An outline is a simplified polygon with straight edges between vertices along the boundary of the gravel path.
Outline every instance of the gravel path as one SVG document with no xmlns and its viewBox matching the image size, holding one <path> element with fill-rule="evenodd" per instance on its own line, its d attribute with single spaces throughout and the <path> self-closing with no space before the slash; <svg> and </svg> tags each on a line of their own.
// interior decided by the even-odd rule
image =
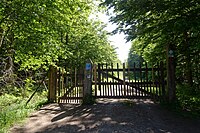
<svg viewBox="0 0 200 133">
<path fill-rule="evenodd" d="M 12 127 L 10 131 L 13 133 L 80 133 L 142 133 L 200 133 L 200 121 L 198 120 L 186 119 L 169 112 L 170 111 L 165 110 L 158 105 L 149 100 L 136 100 L 132 101 L 124 100 L 111 100 L 106 99 L 102 100 L 99 100 L 97 104 L 89 106 L 74 105 L 66 104 L 53 104 L 47 105 L 43 107 L 38 111 L 32 114 L 27 120 L 24 126 L 17 126 Z"/>
</svg>

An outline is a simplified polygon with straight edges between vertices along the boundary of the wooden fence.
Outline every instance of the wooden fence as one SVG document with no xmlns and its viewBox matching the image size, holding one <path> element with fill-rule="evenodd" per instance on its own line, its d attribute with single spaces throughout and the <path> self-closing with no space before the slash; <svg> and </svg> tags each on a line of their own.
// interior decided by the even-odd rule
<svg viewBox="0 0 200 133">
<path fill-rule="evenodd" d="M 162 99 L 165 95 L 165 87 L 166 83 L 164 77 L 164 72 L 163 63 L 161 62 L 154 66 L 149 67 L 147 63 L 143 64 L 138 64 L 134 63 L 132 67 L 125 64 L 120 65 L 117 63 L 116 65 L 110 64 L 99 64 L 97 65 L 93 64 L 92 71 L 91 81 L 92 83 L 91 88 L 92 96 L 96 98 L 133 98 L 131 99 L 138 98 L 148 98 L 157 100 L 158 99 Z M 49 100 L 51 101 L 63 103 L 78 103 L 82 102 L 86 88 L 84 90 L 84 83 L 86 87 L 87 86 L 85 82 L 91 79 L 87 80 L 88 76 L 86 76 L 86 70 L 82 68 L 69 68 L 65 67 L 57 69 L 58 68 L 51 67 L 49 73 Z"/>
</svg>

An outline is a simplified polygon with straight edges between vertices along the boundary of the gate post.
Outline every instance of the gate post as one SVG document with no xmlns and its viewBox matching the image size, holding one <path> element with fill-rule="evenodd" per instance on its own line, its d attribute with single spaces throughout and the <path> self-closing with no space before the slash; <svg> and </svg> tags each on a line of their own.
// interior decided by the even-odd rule
<svg viewBox="0 0 200 133">
<path fill-rule="evenodd" d="M 175 67 L 174 54 L 174 50 L 172 46 L 170 45 L 168 45 L 167 48 L 167 81 L 168 95 L 168 99 L 170 103 L 174 101 L 175 101 L 176 95 L 176 91 L 175 76 Z"/>
<path fill-rule="evenodd" d="M 50 66 L 49 73 L 48 78 L 49 76 L 48 87 L 48 101 L 53 102 L 57 101 L 56 100 L 56 80 L 57 80 L 55 75 L 56 73 L 56 69 L 52 66 Z"/>
<path fill-rule="evenodd" d="M 92 92 L 92 62 L 89 58 L 86 62 L 85 69 L 84 85 L 83 98 L 83 104 L 91 104 L 93 103 Z"/>
</svg>

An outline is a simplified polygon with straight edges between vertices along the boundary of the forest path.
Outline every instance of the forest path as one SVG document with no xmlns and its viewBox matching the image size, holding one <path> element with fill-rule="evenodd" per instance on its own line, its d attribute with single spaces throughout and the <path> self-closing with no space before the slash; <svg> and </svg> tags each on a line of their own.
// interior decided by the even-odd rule
<svg viewBox="0 0 200 133">
<path fill-rule="evenodd" d="M 97 104 L 85 106 L 81 105 L 61 104 L 50 104 L 43 107 L 39 110 L 33 113 L 27 120 L 23 126 L 16 125 L 10 129 L 10 132 L 15 133 L 79 133 L 77 132 L 84 133 L 200 133 L 200 121 L 186 118 L 179 116 L 160 107 L 160 105 L 154 103 L 150 100 L 122 100 L 106 99 L 98 100 Z"/>
</svg>

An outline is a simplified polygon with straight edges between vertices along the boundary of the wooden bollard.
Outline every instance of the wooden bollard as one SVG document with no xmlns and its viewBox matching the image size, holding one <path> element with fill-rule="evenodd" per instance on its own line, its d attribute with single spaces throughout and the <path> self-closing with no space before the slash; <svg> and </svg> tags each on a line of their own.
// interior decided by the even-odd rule
<svg viewBox="0 0 200 133">
<path fill-rule="evenodd" d="M 87 60 L 85 67 L 85 71 L 84 84 L 83 99 L 83 104 L 92 104 L 94 101 L 92 95 L 92 62 L 91 60 Z"/>
</svg>

